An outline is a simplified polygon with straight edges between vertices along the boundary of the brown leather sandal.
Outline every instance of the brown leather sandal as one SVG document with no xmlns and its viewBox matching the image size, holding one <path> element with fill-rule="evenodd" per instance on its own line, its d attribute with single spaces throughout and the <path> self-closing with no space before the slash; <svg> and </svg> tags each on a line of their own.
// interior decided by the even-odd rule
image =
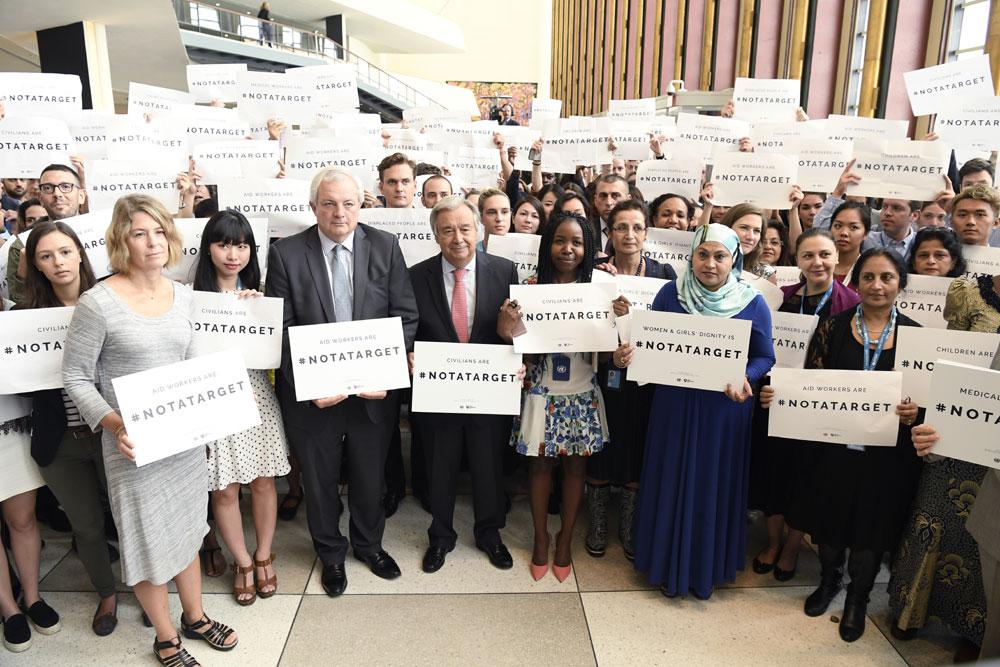
<svg viewBox="0 0 1000 667">
<path fill-rule="evenodd" d="M 250 582 L 248 586 L 237 586 L 238 577 L 243 577 L 242 581 L 245 583 L 247 579 L 246 575 L 252 575 L 255 571 L 254 566 L 240 566 L 235 560 L 231 567 L 234 573 L 233 594 L 238 605 L 245 606 L 251 605 L 256 601 L 258 594 L 255 575 L 250 577 Z M 250 595 L 250 598 L 241 598 L 240 596 Z"/>
<path fill-rule="evenodd" d="M 254 571 L 254 577 L 257 589 L 257 594 L 262 598 L 268 598 L 274 595 L 277 591 L 277 577 L 276 573 L 265 581 L 261 582 L 256 573 L 256 568 L 265 568 L 273 563 L 276 558 L 276 554 L 272 553 L 268 559 L 260 561 L 255 558 L 253 559 Z M 264 586 L 272 587 L 274 589 L 266 592 L 260 590 Z"/>
</svg>

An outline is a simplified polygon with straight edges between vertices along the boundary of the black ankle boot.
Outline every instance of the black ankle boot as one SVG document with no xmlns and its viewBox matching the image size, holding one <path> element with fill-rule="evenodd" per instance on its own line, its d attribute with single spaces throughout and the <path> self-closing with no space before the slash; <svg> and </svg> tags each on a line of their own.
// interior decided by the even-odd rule
<svg viewBox="0 0 1000 667">
<path fill-rule="evenodd" d="M 839 626 L 839 633 L 842 640 L 846 642 L 854 642 L 864 634 L 868 600 L 867 596 L 862 597 L 849 591 L 846 598 L 845 607 Z"/>
<path fill-rule="evenodd" d="M 844 551 L 820 545 L 819 551 L 821 567 L 821 582 L 815 591 L 807 597 L 804 606 L 804 611 L 807 616 L 816 617 L 825 613 L 834 598 L 842 588 Z"/>
</svg>

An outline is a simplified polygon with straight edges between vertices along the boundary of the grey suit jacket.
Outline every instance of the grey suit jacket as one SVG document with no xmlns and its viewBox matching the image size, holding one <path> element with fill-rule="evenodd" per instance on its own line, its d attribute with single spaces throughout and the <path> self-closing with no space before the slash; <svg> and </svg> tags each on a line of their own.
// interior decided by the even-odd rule
<svg viewBox="0 0 1000 667">
<path fill-rule="evenodd" d="M 294 377 L 287 331 L 292 326 L 336 322 L 326 260 L 321 249 L 318 226 L 314 225 L 300 233 L 280 240 L 269 248 L 265 295 L 284 299 L 283 345 L 281 367 L 276 374 L 276 391 L 286 421 L 301 429 L 323 426 L 337 410 L 320 410 L 310 401 L 297 402 L 295 398 Z M 395 235 L 358 223 L 354 240 L 354 271 L 353 320 L 361 320 L 401 316 L 406 349 L 411 352 L 418 322 L 418 313 L 409 275 Z M 395 415 L 395 401 L 381 400 L 364 401 L 372 422 L 380 422 Z"/>
<path fill-rule="evenodd" d="M 966 523 L 966 528 L 976 540 L 980 547 L 996 559 L 1000 561 L 1000 516 L 997 511 L 1000 507 L 1000 469 L 989 469 L 985 477 L 974 504 Z M 991 365 L 992 370 L 1000 370 L 1000 347 Z"/>
</svg>

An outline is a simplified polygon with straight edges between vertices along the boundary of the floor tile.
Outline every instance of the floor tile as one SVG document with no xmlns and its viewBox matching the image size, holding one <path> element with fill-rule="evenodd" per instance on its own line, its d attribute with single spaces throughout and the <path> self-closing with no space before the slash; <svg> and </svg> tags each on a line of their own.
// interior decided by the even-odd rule
<svg viewBox="0 0 1000 667">
<path fill-rule="evenodd" d="M 291 667 L 339 664 L 362 665 L 571 665 L 578 667 L 595 664 L 579 596 L 574 593 L 563 594 L 448 595 L 346 596 L 334 600 L 321 596 L 305 596 L 282 658 L 282 664 Z"/>
<path fill-rule="evenodd" d="M 848 644 L 840 640 L 836 625 L 827 617 L 809 618 L 802 613 L 800 600 L 806 592 L 806 588 L 772 587 L 717 591 L 709 601 L 676 598 L 669 600 L 656 592 L 583 593 L 582 598 L 598 663 L 603 666 L 634 665 L 773 665 L 900 665 L 905 664 L 890 643 L 873 627 L 857 642 Z"/>
<path fill-rule="evenodd" d="M 67 533 L 58 533 L 41 525 L 41 536 L 44 543 L 44 546 L 41 552 L 40 569 L 40 577 L 44 577 L 61 563 L 71 550 L 72 536 Z"/>
<path fill-rule="evenodd" d="M 935 622 L 929 623 L 912 639 L 903 641 L 895 638 L 891 635 L 891 616 L 888 607 L 888 593 L 885 585 L 876 584 L 871 597 L 868 610 L 869 617 L 907 663 L 912 667 L 928 667 L 952 663 L 953 656 L 960 644 L 960 637 L 941 624 Z"/>
</svg>

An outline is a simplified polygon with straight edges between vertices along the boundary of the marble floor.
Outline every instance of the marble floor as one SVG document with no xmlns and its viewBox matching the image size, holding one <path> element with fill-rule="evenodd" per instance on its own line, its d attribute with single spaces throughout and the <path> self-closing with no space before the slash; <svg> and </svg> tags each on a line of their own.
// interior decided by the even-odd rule
<svg viewBox="0 0 1000 667">
<path fill-rule="evenodd" d="M 885 571 L 880 577 L 870 609 L 870 624 L 862 640 L 848 645 L 838 638 L 836 621 L 844 603 L 842 592 L 825 617 L 807 618 L 801 611 L 803 599 L 818 582 L 818 562 L 813 551 L 803 551 L 797 577 L 783 584 L 748 569 L 706 601 L 664 598 L 634 572 L 614 538 L 605 558 L 591 558 L 583 549 L 586 516 L 577 527 L 573 575 L 562 585 L 551 575 L 535 583 L 528 574 L 532 526 L 526 497 L 515 496 L 504 537 L 516 564 L 509 572 L 495 570 L 471 542 L 471 497 L 460 496 L 456 516 L 460 542 L 442 570 L 430 576 L 419 570 L 430 517 L 409 497 L 387 524 L 384 546 L 397 560 L 404 575 L 393 583 L 378 579 L 352 558 L 346 563 L 349 583 L 345 596 L 331 600 L 322 591 L 302 508 L 295 522 L 279 522 L 276 544 L 279 593 L 248 607 L 238 607 L 228 592 L 232 575 L 204 580 L 206 610 L 241 633 L 237 650 L 220 654 L 197 642 L 187 642 L 188 648 L 207 665 L 481 665 L 750 665 L 934 665 L 950 663 L 955 640 L 931 627 L 922 636 L 904 643 L 891 638 L 887 625 Z M 33 646 L 19 655 L 0 650 L 0 664 L 7 666 L 116 665 L 156 665 L 150 651 L 154 633 L 141 625 L 139 604 L 127 591 L 120 596 L 119 627 L 109 638 L 95 638 L 89 626 L 96 600 L 80 562 L 70 550 L 68 536 L 45 531 L 42 586 L 44 598 L 62 614 L 62 630 L 52 637 L 35 634 Z M 764 542 L 761 521 L 751 525 L 748 553 L 752 556 Z M 170 595 L 173 615 L 180 614 L 176 594 Z M 559 519 L 551 517 L 554 533 Z"/>
</svg>

